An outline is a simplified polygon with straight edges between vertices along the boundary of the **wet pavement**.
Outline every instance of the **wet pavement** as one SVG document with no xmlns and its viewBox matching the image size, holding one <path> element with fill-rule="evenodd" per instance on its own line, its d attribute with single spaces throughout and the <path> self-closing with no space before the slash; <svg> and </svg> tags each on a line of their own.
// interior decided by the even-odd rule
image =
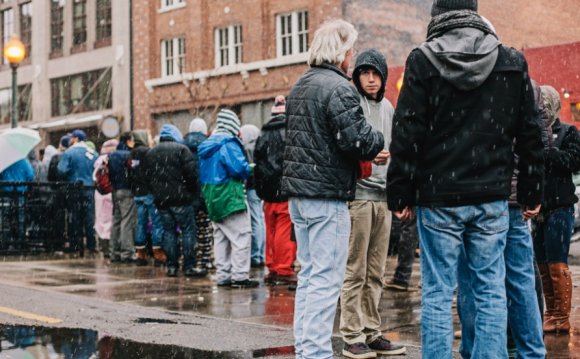
<svg viewBox="0 0 580 359">
<path fill-rule="evenodd" d="M 13 307 L 22 311 L 33 309 L 40 314 L 53 315 L 63 319 L 61 324 L 51 325 L 30 319 L 15 319 L 10 315 L 0 314 L 0 323 L 8 326 L 0 327 L 3 354 L 8 349 L 16 351 L 22 350 L 22 345 L 15 339 L 14 332 L 29 333 L 26 349 L 63 353 L 62 344 L 53 344 L 68 337 L 75 338 L 65 342 L 82 345 L 81 351 L 95 353 L 101 358 L 147 357 L 190 358 L 292 357 L 292 324 L 294 301 L 294 293 L 284 286 L 269 287 L 262 284 L 259 288 L 242 290 L 217 287 L 211 277 L 206 278 L 166 277 L 164 269 L 151 266 L 141 267 L 125 264 L 112 264 L 101 258 L 72 259 L 62 256 L 24 258 L 6 257 L 0 264 L 0 284 L 5 292 L 0 298 L 0 307 Z M 420 281 L 418 267 L 416 263 L 412 281 L 416 290 L 408 292 L 384 291 L 381 301 L 382 329 L 388 339 L 409 345 L 409 358 L 420 358 L 420 291 L 417 285 Z M 226 337 L 213 339 L 219 344 L 220 340 L 232 342 L 216 355 L 208 341 L 191 339 L 186 343 L 178 338 L 160 336 L 154 340 L 146 335 L 140 336 L 133 327 L 122 327 L 127 320 L 122 313 L 133 310 L 125 308 L 140 308 L 130 322 L 140 328 L 162 327 L 166 324 L 189 324 L 188 328 L 198 339 L 205 335 Z M 568 336 L 546 336 L 546 344 L 549 358 L 580 358 L 580 340 L 577 333 Z M 74 315 L 62 308 L 58 311 L 50 305 L 49 292 L 57 303 L 70 302 L 71 307 L 87 305 L 87 315 L 93 320 L 99 320 L 98 310 L 112 313 L 112 318 L 94 327 L 76 319 Z M 573 296 L 572 324 L 580 329 L 580 296 Z M 138 356 L 127 356 L 121 351 L 133 347 L 144 347 L 144 341 L 149 346 Z M 580 242 L 573 244 L 571 263 L 580 264 Z M 571 266 L 576 291 L 580 282 L 580 266 Z M 338 354 L 341 349 L 337 317 L 335 324 L 335 349 Z M 251 277 L 262 280 L 265 269 L 252 269 Z M 46 307 L 32 298 L 47 294 Z M 8 293 L 8 288 L 18 288 L 28 291 L 24 294 Z M 31 302 L 19 306 L 18 295 L 24 295 Z M 389 258 L 389 273 L 395 269 L 395 258 Z M 232 331 L 235 341 L 228 337 L 228 331 Z M 108 303 L 105 311 L 98 306 Z M 458 318 L 454 316 L 455 324 L 458 330 Z M 165 355 L 155 356 L 159 349 Z M 10 355 L 15 358 L 26 356 Z"/>
</svg>

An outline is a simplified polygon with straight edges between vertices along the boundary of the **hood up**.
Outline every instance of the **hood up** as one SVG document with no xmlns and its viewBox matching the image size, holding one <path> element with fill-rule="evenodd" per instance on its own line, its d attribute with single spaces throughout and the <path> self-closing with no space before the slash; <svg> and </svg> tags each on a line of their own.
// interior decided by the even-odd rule
<svg viewBox="0 0 580 359">
<path fill-rule="evenodd" d="M 494 34 L 487 34 L 478 29 L 465 27 L 452 29 L 443 35 L 423 44 L 419 48 L 436 68 L 442 77 L 460 90 L 467 91 L 477 88 L 486 81 L 496 64 L 499 52 L 498 48 L 501 44 Z"/>
<path fill-rule="evenodd" d="M 358 55 L 352 75 L 352 79 L 358 90 L 361 94 L 365 93 L 362 89 L 360 82 L 360 73 L 365 68 L 373 68 L 381 75 L 381 87 L 374 101 L 380 102 L 383 99 L 388 76 L 388 69 L 386 59 L 382 53 L 374 49 L 366 49 Z"/>
<path fill-rule="evenodd" d="M 132 132 L 133 138 L 133 139 L 135 143 L 135 147 L 139 146 L 143 146 L 147 147 L 149 146 L 148 139 L 148 131 L 146 130 L 136 130 Z"/>
<path fill-rule="evenodd" d="M 176 126 L 169 124 L 164 124 L 161 129 L 160 134 L 160 140 L 163 141 L 174 141 L 180 143 L 184 142 L 183 141 L 183 137 L 180 131 Z"/>
<path fill-rule="evenodd" d="M 241 140 L 236 136 L 232 136 L 225 133 L 215 133 L 200 144 L 198 148 L 198 156 L 202 159 L 207 159 L 220 150 L 222 146 L 229 142 L 234 141 L 239 143 L 240 147 L 243 147 Z"/>
</svg>

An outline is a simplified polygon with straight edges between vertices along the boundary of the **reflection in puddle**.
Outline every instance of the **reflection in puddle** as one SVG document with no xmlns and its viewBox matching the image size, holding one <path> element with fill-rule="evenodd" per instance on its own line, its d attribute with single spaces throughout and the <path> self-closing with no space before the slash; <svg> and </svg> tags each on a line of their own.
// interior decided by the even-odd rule
<svg viewBox="0 0 580 359">
<path fill-rule="evenodd" d="M 24 359 L 39 358 L 86 359 L 90 358 L 109 359 L 115 358 L 126 359 L 136 358 L 143 359 L 154 359 L 167 358 L 176 359 L 205 358 L 209 359 L 218 358 L 257 358 L 261 357 L 293 354 L 293 347 L 285 347 L 273 348 L 250 351 L 222 352 L 213 352 L 170 345 L 164 345 L 141 343 L 109 336 L 103 336 L 99 337 L 98 332 L 92 330 L 61 328 L 51 328 L 24 326 L 15 326 L 1 325 L 0 330 L 0 358 Z"/>
</svg>

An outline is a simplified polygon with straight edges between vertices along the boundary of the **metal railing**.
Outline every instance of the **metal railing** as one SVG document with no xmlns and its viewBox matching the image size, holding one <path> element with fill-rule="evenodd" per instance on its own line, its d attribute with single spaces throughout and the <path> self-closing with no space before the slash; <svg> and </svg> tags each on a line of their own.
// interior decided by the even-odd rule
<svg viewBox="0 0 580 359">
<path fill-rule="evenodd" d="M 52 182 L 48 183 L 30 182 L 0 182 L 0 254 L 26 254 L 38 252 L 49 252 L 66 250 L 71 237 L 71 227 L 81 223 L 71 223 L 71 212 L 83 213 L 84 191 L 94 191 L 94 187 L 87 187 L 79 183 Z"/>
</svg>

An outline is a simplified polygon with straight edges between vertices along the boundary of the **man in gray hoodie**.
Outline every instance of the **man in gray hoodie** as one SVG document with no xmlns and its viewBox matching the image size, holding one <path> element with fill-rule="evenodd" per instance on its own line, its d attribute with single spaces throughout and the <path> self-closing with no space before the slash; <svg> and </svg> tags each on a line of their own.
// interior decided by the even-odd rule
<svg viewBox="0 0 580 359">
<path fill-rule="evenodd" d="M 355 199 L 348 204 L 351 218 L 351 228 L 346 274 L 341 293 L 341 311 L 340 330 L 345 344 L 342 355 L 351 358 L 375 358 L 377 354 L 392 355 L 405 353 L 406 348 L 392 343 L 382 336 L 380 329 L 381 319 L 378 309 L 382 291 L 382 280 L 389 243 L 391 215 L 387 207 L 386 196 L 387 166 L 390 155 L 387 149 L 391 140 L 391 131 L 394 108 L 384 95 L 388 72 L 385 56 L 375 49 L 364 50 L 358 57 L 353 72 L 353 80 L 361 96 L 361 104 L 366 120 L 375 129 L 384 134 L 385 149 L 372 161 L 372 172 L 368 178 L 363 178 L 357 181 Z"/>
</svg>

